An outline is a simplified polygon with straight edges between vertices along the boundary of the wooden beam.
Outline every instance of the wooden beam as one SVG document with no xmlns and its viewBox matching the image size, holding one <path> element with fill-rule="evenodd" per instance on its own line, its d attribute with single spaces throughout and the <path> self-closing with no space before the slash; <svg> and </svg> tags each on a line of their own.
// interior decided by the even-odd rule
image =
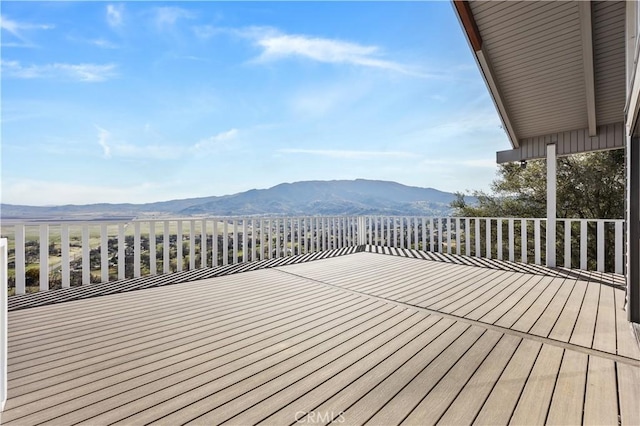
<svg viewBox="0 0 640 426">
<path fill-rule="evenodd" d="M 507 112 L 507 108 L 504 101 L 486 51 L 485 51 L 479 29 L 473 16 L 473 12 L 468 1 L 464 0 L 453 0 L 454 9 L 458 17 L 459 21 L 465 32 L 479 67 L 489 90 L 505 130 L 511 142 L 513 148 L 519 148 L 519 143 L 516 132 Z"/>
<path fill-rule="evenodd" d="M 457 12 L 463 27 L 469 39 L 474 51 L 479 51 L 482 47 L 482 39 L 468 1 L 464 0 L 454 0 L 454 6 Z"/>
<path fill-rule="evenodd" d="M 591 8 L 591 1 L 577 2 L 580 19 L 581 33 L 583 56 L 583 66 L 585 81 L 585 86 L 587 105 L 588 122 L 589 136 L 596 136 L 597 132 L 597 125 L 595 103 L 595 91 L 594 70 L 593 47 L 592 23 Z"/>
</svg>

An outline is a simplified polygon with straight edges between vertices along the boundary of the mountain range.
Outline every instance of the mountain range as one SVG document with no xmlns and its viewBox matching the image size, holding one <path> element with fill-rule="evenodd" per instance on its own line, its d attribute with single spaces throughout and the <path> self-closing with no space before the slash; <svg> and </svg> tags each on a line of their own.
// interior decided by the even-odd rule
<svg viewBox="0 0 640 426">
<path fill-rule="evenodd" d="M 28 206 L 5 204 L 0 204 L 0 216 L 4 219 L 78 219 L 140 217 L 191 216 L 310 215 L 419 215 L 434 216 L 451 214 L 450 202 L 456 197 L 453 193 L 445 192 L 430 188 L 408 186 L 388 181 L 358 179 L 356 180 L 308 181 L 280 184 L 267 189 L 255 189 L 231 195 L 184 199 L 142 204 L 102 204 L 46 206 Z"/>
</svg>

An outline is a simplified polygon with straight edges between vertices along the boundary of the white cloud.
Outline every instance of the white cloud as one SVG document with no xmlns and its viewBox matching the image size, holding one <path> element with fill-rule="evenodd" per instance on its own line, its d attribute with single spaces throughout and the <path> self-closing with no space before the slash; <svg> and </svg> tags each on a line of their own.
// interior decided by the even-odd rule
<svg viewBox="0 0 640 426">
<path fill-rule="evenodd" d="M 26 79 L 45 78 L 55 78 L 70 79 L 85 82 L 99 82 L 107 80 L 116 76 L 116 64 L 77 64 L 59 63 L 40 65 L 32 65 L 24 66 L 18 61 L 0 61 L 2 75 L 6 77 Z"/>
<path fill-rule="evenodd" d="M 156 144 L 136 145 L 120 140 L 114 140 L 110 132 L 96 125 L 98 132 L 98 144 L 102 149 L 104 159 L 119 158 L 159 160 L 178 159 L 184 157 L 189 154 L 201 154 L 211 150 L 229 149 L 228 143 L 236 139 L 238 133 L 238 129 L 232 129 L 199 141 L 191 146 L 187 146 L 178 144 Z M 150 125 L 146 124 L 143 131 L 147 135 L 153 131 Z"/>
<path fill-rule="evenodd" d="M 317 156 L 321 156 L 333 158 L 348 159 L 360 160 L 386 158 L 413 158 L 418 156 L 417 154 L 408 152 L 396 151 L 367 151 L 345 150 L 322 150 L 300 149 L 281 149 L 277 152 L 287 154 L 303 154 Z"/>
<path fill-rule="evenodd" d="M 279 60 L 291 57 L 300 57 L 324 63 L 347 64 L 382 69 L 413 76 L 426 78 L 435 76 L 424 73 L 412 66 L 384 59 L 381 49 L 377 46 L 369 46 L 345 41 L 301 35 L 283 34 L 273 28 L 255 27 L 236 32 L 247 38 L 254 40 L 255 44 L 263 50 L 256 62 L 267 62 Z"/>
<path fill-rule="evenodd" d="M 108 141 L 110 137 L 110 133 L 106 130 L 97 126 L 96 126 L 98 130 L 99 134 L 98 135 L 98 144 L 102 147 L 103 151 L 103 154 L 105 158 L 111 158 L 111 148 Z"/>
<path fill-rule="evenodd" d="M 0 28 L 10 34 L 20 42 L 3 42 L 1 46 L 10 47 L 36 47 L 27 37 L 24 33 L 30 30 L 45 30 L 55 28 L 51 25 L 47 24 L 35 24 L 15 21 L 10 19 L 3 15 L 0 15 Z"/>
<path fill-rule="evenodd" d="M 106 18 L 107 22 L 112 28 L 116 28 L 122 26 L 123 22 L 124 8 L 124 4 L 120 4 L 116 5 L 112 4 L 108 4 L 106 7 Z"/>
<path fill-rule="evenodd" d="M 238 134 L 238 129 L 231 129 L 229 130 L 199 141 L 191 147 L 191 151 L 200 151 L 218 148 L 222 145 L 226 147 L 227 143 L 237 138 Z"/>
<path fill-rule="evenodd" d="M 185 9 L 177 7 L 159 7 L 155 9 L 154 23 L 159 30 L 167 29 L 173 27 L 179 19 L 191 19 L 195 17 L 193 13 Z"/>
<path fill-rule="evenodd" d="M 89 44 L 90 43 L 98 47 L 108 49 L 114 49 L 118 47 L 118 46 L 111 42 L 107 40 L 100 38 L 99 39 L 95 39 L 89 40 Z"/>
</svg>

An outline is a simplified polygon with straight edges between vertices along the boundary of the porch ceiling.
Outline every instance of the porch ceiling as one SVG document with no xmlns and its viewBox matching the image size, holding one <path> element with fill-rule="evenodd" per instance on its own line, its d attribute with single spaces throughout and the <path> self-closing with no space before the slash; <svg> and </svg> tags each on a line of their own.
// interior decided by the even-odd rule
<svg viewBox="0 0 640 426">
<path fill-rule="evenodd" d="M 623 122 L 625 96 L 625 3 L 620 1 L 612 2 L 575 2 L 477 1 L 465 2 L 455 1 L 454 5 L 500 115 L 513 147 L 518 148 L 523 144 L 531 144 L 529 140 L 570 131 L 586 131 L 585 137 L 596 138 L 609 125 Z M 591 148 L 585 146 L 583 150 L 603 149 L 600 143 Z M 612 147 L 604 143 L 604 149 Z"/>
</svg>

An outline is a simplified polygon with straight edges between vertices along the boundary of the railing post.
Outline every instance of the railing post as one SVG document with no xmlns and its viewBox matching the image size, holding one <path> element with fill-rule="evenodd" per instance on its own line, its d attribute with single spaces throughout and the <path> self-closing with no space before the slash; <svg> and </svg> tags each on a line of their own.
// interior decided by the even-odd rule
<svg viewBox="0 0 640 426">
<path fill-rule="evenodd" d="M 438 246 L 436 251 L 440 254 L 443 250 L 442 251 L 443 240 L 443 233 L 442 235 L 443 229 L 442 225 L 443 223 L 443 219 L 444 218 L 440 217 L 436 220 L 438 220 Z"/>
<path fill-rule="evenodd" d="M 546 267 L 556 267 L 556 179 L 556 145 L 553 143 L 546 145 L 547 182 L 547 193 L 546 210 L 547 214 L 546 221 Z"/>
<path fill-rule="evenodd" d="M 237 264 L 238 262 L 238 226 L 237 219 L 233 218 L 233 260 L 232 264 Z"/>
<path fill-rule="evenodd" d="M 247 219 L 243 217 L 242 222 L 243 231 L 242 244 L 242 260 L 243 262 L 247 262 L 249 261 L 248 252 L 248 246 L 247 229 L 248 231 L 247 223 Z"/>
<path fill-rule="evenodd" d="M 457 217 L 455 222 L 456 224 L 456 253 L 457 255 L 461 255 L 461 232 L 460 219 L 461 218 Z"/>
<path fill-rule="evenodd" d="M 447 217 L 447 253 L 450 254 L 451 254 L 451 242 L 452 224 L 452 219 L 451 217 Z"/>
<path fill-rule="evenodd" d="M 8 381 L 7 377 L 8 357 L 8 267 L 8 243 L 6 238 L 0 239 L 0 417 L 7 399 Z"/>
<path fill-rule="evenodd" d="M 435 252 L 435 231 L 434 218 L 430 218 L 429 227 L 429 244 L 430 250 L 431 252 Z"/>
</svg>

